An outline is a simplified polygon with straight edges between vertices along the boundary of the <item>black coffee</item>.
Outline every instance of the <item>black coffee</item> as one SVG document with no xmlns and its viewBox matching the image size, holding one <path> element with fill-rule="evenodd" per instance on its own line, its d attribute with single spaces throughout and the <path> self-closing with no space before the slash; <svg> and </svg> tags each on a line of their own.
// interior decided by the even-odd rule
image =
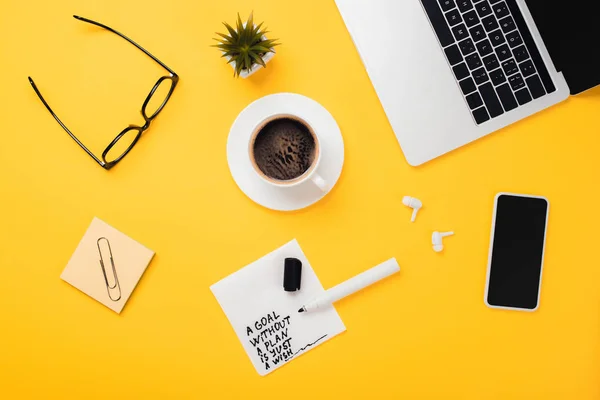
<svg viewBox="0 0 600 400">
<path fill-rule="evenodd" d="M 260 130 L 256 137 L 253 148 L 254 160 L 259 169 L 269 178 L 283 181 L 295 179 L 305 173 L 311 166 L 315 160 L 316 146 L 314 138 L 309 129 L 302 122 L 289 118 L 280 118 L 269 122 Z"/>
</svg>

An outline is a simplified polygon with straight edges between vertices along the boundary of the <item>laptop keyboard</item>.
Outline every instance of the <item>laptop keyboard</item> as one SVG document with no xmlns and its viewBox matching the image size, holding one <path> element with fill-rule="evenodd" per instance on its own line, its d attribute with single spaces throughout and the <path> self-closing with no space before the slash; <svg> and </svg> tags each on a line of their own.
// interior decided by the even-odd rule
<svg viewBox="0 0 600 400">
<path fill-rule="evenodd" d="M 554 85 L 525 21 L 515 0 L 421 0 L 459 86 L 475 121 L 478 125 L 519 107 L 556 90 Z"/>
</svg>

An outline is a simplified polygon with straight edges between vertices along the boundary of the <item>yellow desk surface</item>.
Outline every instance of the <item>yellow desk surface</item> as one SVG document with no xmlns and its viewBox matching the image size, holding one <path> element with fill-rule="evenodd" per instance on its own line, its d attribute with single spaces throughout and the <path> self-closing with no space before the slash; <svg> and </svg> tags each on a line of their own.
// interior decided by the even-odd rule
<svg viewBox="0 0 600 400">
<path fill-rule="evenodd" d="M 599 211 L 600 89 L 594 89 L 421 167 L 408 166 L 333 0 L 294 1 L 258 0 L 205 1 L 40 0 L 4 2 L 0 16 L 0 74 L 3 80 L 0 101 L 0 398 L 317 399 L 600 399 L 600 222 Z M 218 280 L 296 237 L 326 288 L 395 255 L 402 268 L 401 274 L 336 304 L 348 331 L 264 378 L 258 376 L 208 287 Z M 230 176 L 225 153 L 228 131 L 238 113 L 253 100 L 276 92 L 296 92 L 317 100 L 334 115 L 344 135 L 346 158 L 340 182 L 324 200 L 303 211 L 291 213 L 270 212 L 247 199 Z M 540 308 L 535 314 L 490 310 L 483 301 L 493 198 L 499 190 L 546 195 L 551 203 Z M 121 315 L 117 315 L 58 278 L 94 215 L 101 218 L 158 253 Z M 101 21 L 130 36 L 173 68 L 182 78 L 170 102 L 134 150 L 113 170 L 106 172 L 81 151 L 43 107 L 27 81 L 30 74 L 59 116 L 97 155 L 128 123 L 140 123 L 139 107 L 162 70 L 121 38 L 72 19 L 74 13 Z M 214 32 L 223 30 L 221 21 L 233 21 L 238 10 L 245 18 L 252 9 L 283 44 L 269 67 L 248 80 L 236 79 L 211 45 Z M 455 230 L 442 254 L 433 253 L 429 239 L 433 230 Z M 400 199 L 407 194 L 420 197 L 425 205 L 414 225 Z"/>
</svg>

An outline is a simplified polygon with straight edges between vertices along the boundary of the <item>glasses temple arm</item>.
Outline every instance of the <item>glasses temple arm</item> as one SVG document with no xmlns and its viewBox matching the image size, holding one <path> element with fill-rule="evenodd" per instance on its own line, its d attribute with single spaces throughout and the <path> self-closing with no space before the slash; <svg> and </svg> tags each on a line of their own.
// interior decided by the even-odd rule
<svg viewBox="0 0 600 400">
<path fill-rule="evenodd" d="M 105 166 L 105 163 L 98 158 L 74 135 L 58 117 L 53 111 L 45 100 L 34 82 L 31 77 L 28 77 L 30 83 L 36 93 L 44 105 L 48 110 L 54 118 L 79 146 L 99 164 L 103 167 Z"/>
<path fill-rule="evenodd" d="M 103 24 L 77 15 L 72 15 L 75 19 L 95 25 L 105 29 L 116 34 L 129 42 L 147 55 L 164 68 L 170 73 L 174 76 L 179 76 L 165 64 L 145 49 L 131 39 L 112 28 L 108 26 Z"/>
</svg>

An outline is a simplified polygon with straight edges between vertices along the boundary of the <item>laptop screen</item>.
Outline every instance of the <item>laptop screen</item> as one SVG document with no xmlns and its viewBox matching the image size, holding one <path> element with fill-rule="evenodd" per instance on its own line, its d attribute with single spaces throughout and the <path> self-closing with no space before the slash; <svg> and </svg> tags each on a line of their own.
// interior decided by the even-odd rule
<svg viewBox="0 0 600 400">
<path fill-rule="evenodd" d="M 549 52 L 558 71 L 563 73 L 573 95 L 600 84 L 600 16 L 596 10 L 595 0 L 525 0 Z"/>
</svg>

